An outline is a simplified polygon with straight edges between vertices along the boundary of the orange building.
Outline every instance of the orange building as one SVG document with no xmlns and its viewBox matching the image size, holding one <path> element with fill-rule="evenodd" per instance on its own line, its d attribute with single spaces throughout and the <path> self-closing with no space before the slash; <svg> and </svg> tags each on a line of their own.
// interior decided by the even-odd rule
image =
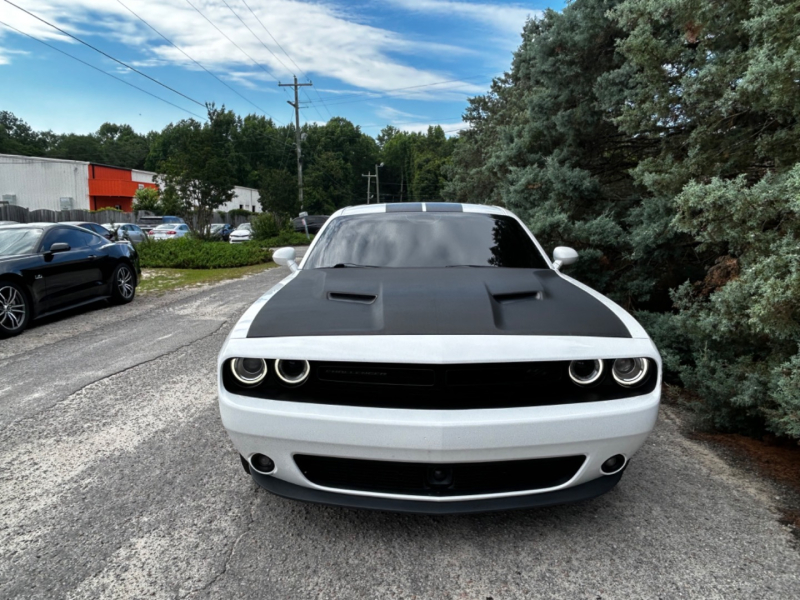
<svg viewBox="0 0 800 600">
<path fill-rule="evenodd" d="M 103 208 L 116 208 L 129 213 L 133 210 L 133 198 L 137 189 L 150 188 L 158 189 L 157 184 L 133 181 L 131 169 L 111 167 L 93 164 L 89 164 L 89 198 L 90 210 L 97 210 Z"/>
</svg>

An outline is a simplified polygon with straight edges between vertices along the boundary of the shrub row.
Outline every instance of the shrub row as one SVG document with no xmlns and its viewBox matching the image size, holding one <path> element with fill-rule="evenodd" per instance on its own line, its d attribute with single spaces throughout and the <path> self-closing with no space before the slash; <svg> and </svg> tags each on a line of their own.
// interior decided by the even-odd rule
<svg viewBox="0 0 800 600">
<path fill-rule="evenodd" d="M 271 260 L 271 253 L 263 243 L 254 242 L 239 244 L 217 243 L 185 237 L 175 240 L 147 241 L 137 246 L 142 267 L 149 268 L 215 269 L 247 266 L 265 263 Z"/>
<path fill-rule="evenodd" d="M 306 237 L 305 233 L 293 232 L 283 230 L 275 236 L 262 240 L 261 244 L 269 248 L 274 248 L 288 246 L 309 245 L 314 238 L 312 234 L 310 240 Z"/>
</svg>

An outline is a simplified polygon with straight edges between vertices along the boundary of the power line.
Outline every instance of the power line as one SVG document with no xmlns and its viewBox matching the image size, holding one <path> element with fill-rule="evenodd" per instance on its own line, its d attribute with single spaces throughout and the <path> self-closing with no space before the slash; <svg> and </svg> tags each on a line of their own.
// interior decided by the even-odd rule
<svg viewBox="0 0 800 600">
<path fill-rule="evenodd" d="M 207 21 L 221 34 L 238 49 L 250 59 L 254 64 L 260 68 L 272 78 L 277 80 L 277 78 L 268 70 L 237 44 L 215 24 L 210 19 L 188 0 L 185 0 L 191 7 Z"/>
<path fill-rule="evenodd" d="M 248 30 L 256 39 L 272 56 L 276 58 L 280 63 L 287 71 L 292 72 L 283 62 L 253 31 L 245 22 L 234 10 L 226 0 L 222 0 L 225 5 Z"/>
<path fill-rule="evenodd" d="M 305 77 L 308 82 L 310 82 L 310 78 L 308 76 L 292 58 L 257 15 L 247 3 L 246 0 L 242 0 L 242 2 L 270 37 L 299 72 Z M 316 94 L 322 103 L 331 118 L 333 116 L 318 91 L 315 89 Z M 282 65 L 287 66 L 281 61 L 280 61 Z M 307 93 L 306 96 L 308 98 Z"/>
<path fill-rule="evenodd" d="M 269 113 L 247 98 L 223 80 L 201 64 L 173 42 L 138 14 L 120 0 L 116 1 L 143 23 L 180 52 L 195 64 L 236 94 L 257 109 L 271 118 L 274 118 Z"/>
<path fill-rule="evenodd" d="M 175 89 L 163 83 L 105 52 L 73 35 L 44 19 L 17 5 L 8 0 L 3 0 L 8 4 L 12 6 L 67 36 L 103 55 L 117 63 L 167 89 L 204 108 L 206 105 Z"/>
<path fill-rule="evenodd" d="M 288 71 L 292 71 L 283 62 L 263 41 L 246 23 L 234 10 L 226 0 L 222 0 L 225 5 L 231 12 L 245 27 L 262 46 Z M 321 119 L 325 119 L 316 107 L 314 107 Z"/>
<path fill-rule="evenodd" d="M 42 44 L 87 66 L 148 95 L 181 110 L 202 120 L 206 120 L 206 118 L 167 100 L 133 84 L 123 79 L 105 71 L 81 59 L 58 48 L 12 26 L 0 20 L 0 24 L 16 32 Z"/>
</svg>

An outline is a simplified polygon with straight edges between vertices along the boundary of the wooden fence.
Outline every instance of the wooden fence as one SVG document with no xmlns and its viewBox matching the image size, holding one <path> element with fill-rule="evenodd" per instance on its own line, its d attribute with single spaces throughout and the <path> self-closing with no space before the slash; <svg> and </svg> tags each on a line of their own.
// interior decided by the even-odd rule
<svg viewBox="0 0 800 600">
<path fill-rule="evenodd" d="M 152 215 L 144 210 L 138 213 L 130 213 L 113 210 L 94 211 L 84 210 L 75 210 L 55 211 L 43 209 L 29 211 L 27 208 L 13 205 L 0 205 L 0 221 L 14 221 L 20 223 L 52 223 L 70 221 L 79 221 L 99 223 L 137 223 L 140 216 Z M 229 223 L 234 227 L 251 220 L 246 217 L 238 216 L 223 216 L 215 212 L 212 219 L 212 223 Z"/>
</svg>

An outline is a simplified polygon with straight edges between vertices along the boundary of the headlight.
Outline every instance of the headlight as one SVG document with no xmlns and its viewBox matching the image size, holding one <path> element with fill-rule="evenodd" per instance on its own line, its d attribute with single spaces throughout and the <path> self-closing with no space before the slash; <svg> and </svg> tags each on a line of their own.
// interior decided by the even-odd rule
<svg viewBox="0 0 800 600">
<path fill-rule="evenodd" d="M 649 361 L 644 358 L 623 358 L 615 360 L 612 369 L 612 374 L 615 381 L 620 385 L 626 387 L 636 387 L 642 384 L 646 381 L 649 374 Z"/>
<path fill-rule="evenodd" d="M 570 377 L 574 383 L 583 386 L 589 386 L 599 382 L 604 372 L 604 361 L 596 359 L 594 360 L 577 360 L 571 361 L 568 371 Z"/>
<path fill-rule="evenodd" d="M 310 372 L 310 366 L 308 360 L 289 360 L 279 359 L 275 361 L 275 370 L 280 380 L 289 385 L 299 385 L 303 383 L 308 379 Z"/>
<path fill-rule="evenodd" d="M 253 386 L 258 384 L 266 377 L 268 370 L 266 361 L 264 359 L 248 358 L 234 358 L 231 362 L 231 371 L 235 378 L 242 384 L 248 386 Z"/>
</svg>

